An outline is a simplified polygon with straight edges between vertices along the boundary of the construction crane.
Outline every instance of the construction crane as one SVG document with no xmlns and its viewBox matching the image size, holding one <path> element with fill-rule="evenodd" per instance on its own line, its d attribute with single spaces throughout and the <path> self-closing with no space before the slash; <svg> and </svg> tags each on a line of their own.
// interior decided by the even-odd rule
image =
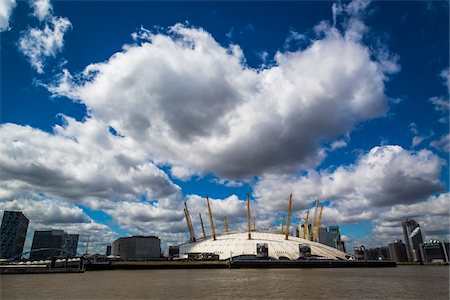
<svg viewBox="0 0 450 300">
<path fill-rule="evenodd" d="M 206 198 L 208 210 L 210 221 L 212 235 L 212 239 L 215 240 L 216 240 L 214 224 L 213 216 L 212 213 L 209 199 L 207 196 Z"/>
<path fill-rule="evenodd" d="M 203 238 L 206 239 L 206 235 L 203 222 L 201 214 L 199 212 L 199 216 L 202 230 Z"/>
<path fill-rule="evenodd" d="M 247 192 L 247 211 L 248 227 L 248 238 L 250 241 L 251 237 L 251 221 L 250 206 L 250 202 L 249 195 Z"/>
<path fill-rule="evenodd" d="M 318 204 L 319 206 L 319 201 L 317 198 L 315 201 L 315 207 L 312 221 L 311 222 L 311 228 L 309 234 L 309 240 L 312 241 L 313 239 L 313 234 L 315 226 L 317 214 Z"/>
<path fill-rule="evenodd" d="M 291 192 L 289 199 L 288 209 L 287 218 L 286 227 L 285 240 L 288 240 L 289 231 L 290 223 L 290 217 L 292 202 L 292 194 Z"/>
<path fill-rule="evenodd" d="M 316 242 L 318 238 L 320 225 L 321 225 L 321 220 L 323 208 L 323 206 L 320 206 L 320 210 L 317 224 L 316 229 L 314 240 Z"/>
<path fill-rule="evenodd" d="M 303 231 L 303 239 L 306 239 L 307 231 L 308 231 L 309 219 L 308 221 L 309 215 L 309 210 L 308 212 L 307 210 L 306 215 Z"/>
</svg>

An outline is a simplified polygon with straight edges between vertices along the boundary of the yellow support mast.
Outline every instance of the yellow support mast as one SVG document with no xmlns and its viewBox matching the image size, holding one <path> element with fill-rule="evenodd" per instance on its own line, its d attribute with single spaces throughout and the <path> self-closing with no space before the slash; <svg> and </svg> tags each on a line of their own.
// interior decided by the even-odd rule
<svg viewBox="0 0 450 300">
<path fill-rule="evenodd" d="M 225 233 L 228 234 L 228 225 L 227 218 L 225 215 L 224 219 Z"/>
<path fill-rule="evenodd" d="M 249 195 L 247 192 L 247 211 L 248 227 L 248 238 L 250 241 L 251 237 L 251 221 L 250 206 L 250 202 Z"/>
<path fill-rule="evenodd" d="M 201 214 L 199 212 L 199 216 L 201 224 L 201 226 L 204 240 L 205 238 L 206 240 L 206 235 L 204 226 Z"/>
<path fill-rule="evenodd" d="M 209 199 L 210 198 L 206 197 L 208 210 L 209 214 L 211 229 L 212 235 L 212 239 L 215 240 L 216 240 L 215 230 L 214 226 L 214 222 L 212 213 Z"/>
<path fill-rule="evenodd" d="M 303 231 L 303 239 L 306 239 L 306 236 L 308 231 L 309 219 L 308 220 L 309 216 L 309 210 L 308 212 L 307 210 L 306 215 Z"/>
<path fill-rule="evenodd" d="M 283 214 L 282 218 L 280 230 L 280 234 L 283 234 L 284 232 L 284 225 L 285 219 L 284 221 L 285 217 Z"/>
<path fill-rule="evenodd" d="M 322 212 L 323 210 L 323 206 L 321 206 L 320 209 L 318 220 L 317 227 L 316 225 L 316 230 L 314 240 L 316 242 L 318 238 L 319 230 L 321 223 Z"/>
<path fill-rule="evenodd" d="M 313 239 L 313 235 L 316 221 L 318 205 L 319 205 L 319 200 L 317 199 L 314 201 L 316 202 L 314 211 L 313 218 L 311 222 L 311 229 L 309 235 L 309 240 L 312 241 Z"/>
<path fill-rule="evenodd" d="M 286 225 L 285 240 L 288 240 L 289 233 L 290 221 L 290 217 L 292 202 L 292 193 L 291 193 L 289 198 L 288 211 Z"/>
<path fill-rule="evenodd" d="M 257 217 L 253 216 L 253 231 L 256 231 L 256 218 Z"/>
<path fill-rule="evenodd" d="M 189 212 L 186 202 L 184 202 L 185 209 L 184 207 L 186 219 L 188 225 L 188 229 L 190 234 L 190 241 L 194 242 L 196 241 L 194 229 L 192 223 Z"/>
</svg>

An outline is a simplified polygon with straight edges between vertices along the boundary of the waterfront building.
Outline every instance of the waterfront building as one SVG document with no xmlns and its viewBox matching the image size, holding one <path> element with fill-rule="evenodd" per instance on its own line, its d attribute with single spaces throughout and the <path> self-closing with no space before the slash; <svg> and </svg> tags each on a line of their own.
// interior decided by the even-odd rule
<svg viewBox="0 0 450 300">
<path fill-rule="evenodd" d="M 387 260 L 389 256 L 388 255 L 388 248 L 386 247 L 379 247 L 375 248 L 365 249 L 364 258 L 366 260 Z"/>
<path fill-rule="evenodd" d="M 45 259 L 50 258 L 54 256 L 75 256 L 77 251 L 78 241 L 79 235 L 75 234 L 68 234 L 61 230 L 48 230 L 46 231 L 35 231 L 34 235 L 31 249 L 30 258 L 35 260 L 40 259 Z M 40 249 L 45 249 L 47 250 L 36 251 L 32 251 Z"/>
<path fill-rule="evenodd" d="M 389 244 L 388 247 L 388 256 L 390 260 L 398 262 L 404 262 L 408 261 L 408 258 L 405 244 L 400 240 L 395 240 L 394 242 Z"/>
<path fill-rule="evenodd" d="M 61 249 L 62 248 L 64 252 L 64 255 L 71 256 L 76 256 L 77 254 L 77 250 L 79 235 L 77 234 L 70 234 L 64 233 Z"/>
<path fill-rule="evenodd" d="M 340 230 L 339 231 L 339 226 L 329 226 L 328 228 L 324 227 L 320 227 L 319 230 L 318 242 L 325 245 L 335 248 L 341 251 L 345 252 L 345 247 L 344 243 L 341 239 Z"/>
<path fill-rule="evenodd" d="M 446 244 L 442 242 L 437 240 L 431 240 L 428 242 L 424 243 L 420 245 L 420 250 L 422 261 L 428 263 L 435 263 L 437 262 L 448 263 L 449 261 L 448 244 L 446 248 Z"/>
<path fill-rule="evenodd" d="M 112 250 L 111 245 L 108 245 L 106 248 L 106 256 L 110 256 L 111 254 L 111 248 Z"/>
<path fill-rule="evenodd" d="M 18 211 L 4 211 L 0 231 L 0 258 L 9 258 L 13 257 L 18 256 L 17 259 L 21 259 L 20 254 L 23 253 L 23 249 L 26 237 L 29 221 L 22 212 Z"/>
<path fill-rule="evenodd" d="M 169 258 L 173 259 L 174 258 L 178 258 L 179 256 L 179 246 L 169 246 Z"/>
<path fill-rule="evenodd" d="M 179 258 L 199 257 L 203 254 L 215 253 L 222 260 L 232 258 L 254 259 L 263 258 L 294 260 L 308 258 L 324 258 L 334 260 L 346 260 L 350 258 L 350 255 L 323 244 L 289 235 L 287 240 L 285 234 L 265 232 L 252 231 L 250 240 L 248 236 L 248 232 L 232 233 L 221 235 L 217 235 L 198 241 L 185 243 L 179 246 Z"/>
<path fill-rule="evenodd" d="M 118 239 L 113 242 L 112 249 L 112 254 L 126 260 L 146 260 L 159 259 L 161 255 L 160 240 L 157 236 L 133 236 L 131 237 L 123 237 Z"/>
<path fill-rule="evenodd" d="M 415 220 L 406 218 L 402 223 L 402 225 L 408 261 L 421 261 L 420 250 L 420 244 L 423 243 L 423 238 L 420 226 Z"/>
<path fill-rule="evenodd" d="M 365 247 L 362 245 L 358 247 L 354 247 L 354 259 L 357 260 L 364 260 L 365 258 Z"/>
</svg>

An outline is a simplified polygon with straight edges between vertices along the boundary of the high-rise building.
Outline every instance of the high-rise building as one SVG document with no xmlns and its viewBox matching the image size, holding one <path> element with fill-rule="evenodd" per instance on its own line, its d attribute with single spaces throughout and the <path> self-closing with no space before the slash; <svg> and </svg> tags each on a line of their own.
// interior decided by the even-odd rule
<svg viewBox="0 0 450 300">
<path fill-rule="evenodd" d="M 340 230 L 339 231 L 339 226 L 329 226 L 328 228 L 324 227 L 320 227 L 319 230 L 318 242 L 345 252 L 345 247 L 344 243 L 341 239 Z"/>
<path fill-rule="evenodd" d="M 111 249 L 112 249 L 111 245 L 107 245 L 106 250 L 106 256 L 110 256 L 111 254 Z"/>
<path fill-rule="evenodd" d="M 78 241 L 79 235 L 75 234 L 68 234 L 61 230 L 49 230 L 45 231 L 35 231 L 31 248 L 30 259 L 45 259 L 50 258 L 54 256 L 75 256 L 77 251 Z M 39 250 L 40 249 L 44 249 L 39 251 L 32 251 L 35 250 Z"/>
<path fill-rule="evenodd" d="M 64 252 L 63 254 L 69 256 L 76 256 L 77 254 L 77 248 L 78 244 L 79 236 L 78 234 L 70 234 L 64 233 L 63 240 L 61 248 L 62 248 Z"/>
<path fill-rule="evenodd" d="M 388 255 L 390 260 L 398 262 L 404 262 L 408 261 L 408 258 L 405 244 L 401 240 L 397 240 L 388 245 Z"/>
<path fill-rule="evenodd" d="M 423 243 L 423 238 L 420 226 L 415 220 L 406 218 L 402 223 L 402 225 L 408 261 L 421 261 L 420 248 L 420 244 Z"/>
<path fill-rule="evenodd" d="M 158 237 L 152 236 L 133 236 L 131 237 L 123 237 L 118 239 L 113 242 L 112 249 L 112 254 L 126 260 L 146 260 L 159 259 L 161 255 L 160 240 Z"/>
<path fill-rule="evenodd" d="M 23 249 L 26 237 L 29 221 L 20 211 L 4 211 L 0 231 L 0 258 L 9 258 L 19 256 L 16 258 L 21 259 L 20 254 L 23 253 Z"/>
</svg>

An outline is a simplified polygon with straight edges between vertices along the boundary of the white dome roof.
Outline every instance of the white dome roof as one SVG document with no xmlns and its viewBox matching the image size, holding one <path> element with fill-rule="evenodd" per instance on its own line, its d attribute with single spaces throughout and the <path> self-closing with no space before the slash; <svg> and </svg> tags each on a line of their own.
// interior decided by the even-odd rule
<svg viewBox="0 0 450 300">
<path fill-rule="evenodd" d="M 262 232 L 251 232 L 252 239 L 249 241 L 247 232 L 233 233 L 220 235 L 216 236 L 216 241 L 209 237 L 206 239 L 180 245 L 179 254 L 181 258 L 186 258 L 189 253 L 211 253 L 218 254 L 221 260 L 242 255 L 257 255 L 257 244 L 264 243 L 268 245 L 269 257 L 276 258 L 285 257 L 295 261 L 300 257 L 299 245 L 306 245 L 310 246 L 311 254 L 329 259 L 348 259 L 349 255 L 336 249 L 319 243 L 300 238 L 289 236 L 289 240 L 285 240 L 285 234 Z"/>
</svg>

